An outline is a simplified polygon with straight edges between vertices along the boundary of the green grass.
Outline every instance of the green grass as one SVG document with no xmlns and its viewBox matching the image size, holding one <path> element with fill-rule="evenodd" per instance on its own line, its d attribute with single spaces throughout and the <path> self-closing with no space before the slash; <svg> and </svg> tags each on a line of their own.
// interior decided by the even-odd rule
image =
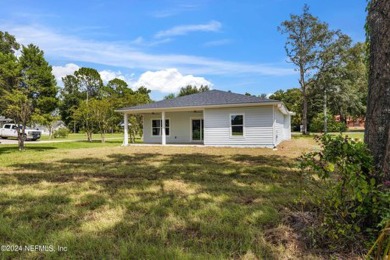
<svg viewBox="0 0 390 260">
<path fill-rule="evenodd" d="M 66 247 L 67 252 L 0 252 L 2 258 L 75 258 L 178 259 L 191 259 L 260 258 L 275 259 L 288 256 L 295 258 L 306 254 L 289 245 L 292 241 L 268 237 L 269 230 L 277 230 L 283 227 L 284 208 L 292 206 L 299 196 L 298 174 L 294 167 L 296 156 L 313 145 L 312 141 L 304 139 L 281 145 L 277 152 L 270 149 L 242 149 L 199 147 L 120 147 L 121 140 L 104 143 L 72 142 L 28 145 L 26 151 L 18 152 L 14 146 L 0 145 L 0 245 L 48 245 Z"/>
<path fill-rule="evenodd" d="M 364 140 L 364 131 L 349 131 L 341 133 L 343 136 L 347 136 L 351 138 L 358 139 L 362 141 Z M 293 131 L 292 136 L 294 139 L 305 138 L 311 139 L 314 137 L 312 136 L 323 134 L 321 133 L 310 133 L 307 135 L 302 135 L 302 134 L 298 132 L 294 132 Z M 337 135 L 341 134 L 338 132 L 332 132 L 328 134 Z"/>
</svg>

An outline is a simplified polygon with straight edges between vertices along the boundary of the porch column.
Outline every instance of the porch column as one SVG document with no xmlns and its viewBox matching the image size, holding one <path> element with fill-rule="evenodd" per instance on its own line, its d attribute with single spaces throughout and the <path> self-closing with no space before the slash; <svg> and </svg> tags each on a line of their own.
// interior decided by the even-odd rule
<svg viewBox="0 0 390 260">
<path fill-rule="evenodd" d="M 161 131 L 162 143 L 160 144 L 165 145 L 166 145 L 166 138 L 165 123 L 165 111 L 162 111 L 161 116 Z"/>
<path fill-rule="evenodd" d="M 128 146 L 128 136 L 129 138 L 128 133 L 128 114 L 126 113 L 124 113 L 124 137 L 123 146 Z"/>
</svg>

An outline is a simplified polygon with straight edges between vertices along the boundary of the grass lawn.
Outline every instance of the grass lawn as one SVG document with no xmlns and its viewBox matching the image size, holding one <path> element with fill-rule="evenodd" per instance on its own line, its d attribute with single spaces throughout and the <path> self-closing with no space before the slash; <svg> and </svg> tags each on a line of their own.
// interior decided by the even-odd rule
<svg viewBox="0 0 390 260">
<path fill-rule="evenodd" d="M 342 133 L 343 136 L 347 136 L 351 138 L 358 139 L 362 141 L 364 141 L 364 131 L 348 131 Z M 316 135 L 320 135 L 323 133 L 311 133 L 308 135 L 302 135 L 301 133 L 297 132 L 293 132 L 292 135 L 295 138 L 310 138 L 308 139 L 314 138 L 312 137 Z M 338 132 L 332 132 L 328 134 L 335 135 L 339 135 L 340 133 Z"/>
<path fill-rule="evenodd" d="M 277 151 L 270 149 L 240 148 L 182 147 L 140 146 L 120 147 L 121 140 L 108 141 L 107 144 L 79 142 L 40 144 L 28 144 L 26 152 L 18 152 L 15 146 L 0 145 L 0 245 L 39 245 L 54 246 L 54 252 L 0 252 L 1 258 L 72 258 L 180 259 L 263 258 L 272 259 L 309 257 L 295 242 L 293 234 L 284 225 L 285 210 L 293 205 L 299 196 L 299 181 L 294 158 L 315 145 L 313 140 L 306 138 L 296 138 L 282 144 Z M 67 251 L 58 251 L 58 245 Z"/>
</svg>

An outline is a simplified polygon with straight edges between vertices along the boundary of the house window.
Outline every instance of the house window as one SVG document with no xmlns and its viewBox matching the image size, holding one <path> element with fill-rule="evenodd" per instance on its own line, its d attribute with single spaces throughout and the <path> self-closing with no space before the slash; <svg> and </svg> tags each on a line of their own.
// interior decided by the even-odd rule
<svg viewBox="0 0 390 260">
<path fill-rule="evenodd" d="M 153 119 L 152 122 L 152 136 L 161 136 L 162 131 L 161 130 L 162 124 L 162 120 L 160 119 Z M 170 130 L 170 124 L 169 119 L 166 119 L 165 122 L 165 132 L 166 136 L 169 136 Z"/>
<path fill-rule="evenodd" d="M 244 115 L 242 114 L 234 114 L 230 115 L 231 132 L 231 136 L 243 136 L 244 134 Z"/>
</svg>

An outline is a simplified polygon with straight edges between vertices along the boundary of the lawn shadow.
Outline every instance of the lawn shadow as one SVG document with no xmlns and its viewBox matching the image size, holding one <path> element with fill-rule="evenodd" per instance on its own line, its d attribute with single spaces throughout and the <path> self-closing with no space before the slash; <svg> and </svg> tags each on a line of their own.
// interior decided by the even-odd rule
<svg viewBox="0 0 390 260">
<path fill-rule="evenodd" d="M 33 204 L 30 198 L 22 199 L 11 192 L 1 200 L 0 209 L 4 211 L 12 209 L 12 205 L 18 205 L 22 210 L 13 212 L 11 225 L 26 224 L 34 218 L 35 226 L 28 229 L 34 242 L 39 240 L 43 234 L 57 242 L 72 248 L 74 256 L 95 258 L 104 255 L 116 258 L 131 255 L 135 258 L 177 258 L 190 257 L 241 258 L 250 251 L 262 258 L 279 258 L 262 237 L 264 230 L 277 224 L 280 218 L 278 211 L 287 203 L 291 202 L 295 191 L 289 188 L 297 184 L 294 178 L 290 179 L 295 173 L 294 169 L 288 167 L 293 161 L 278 155 L 214 155 L 199 153 L 176 153 L 172 154 L 146 153 L 129 154 L 125 153 L 115 153 L 102 157 L 66 158 L 51 162 L 21 163 L 11 165 L 12 171 L 3 175 L 1 183 L 4 187 L 15 185 L 45 190 L 50 193 L 37 198 Z M 24 242 L 6 233 L 8 242 Z M 36 206 L 43 204 L 42 208 Z"/>
<path fill-rule="evenodd" d="M 25 146 L 25 151 L 30 151 L 43 152 L 45 151 L 57 149 L 56 147 L 50 146 L 32 146 L 29 145 Z M 19 147 L 16 145 L 0 145 L 0 154 L 5 154 L 19 151 Z"/>
</svg>

